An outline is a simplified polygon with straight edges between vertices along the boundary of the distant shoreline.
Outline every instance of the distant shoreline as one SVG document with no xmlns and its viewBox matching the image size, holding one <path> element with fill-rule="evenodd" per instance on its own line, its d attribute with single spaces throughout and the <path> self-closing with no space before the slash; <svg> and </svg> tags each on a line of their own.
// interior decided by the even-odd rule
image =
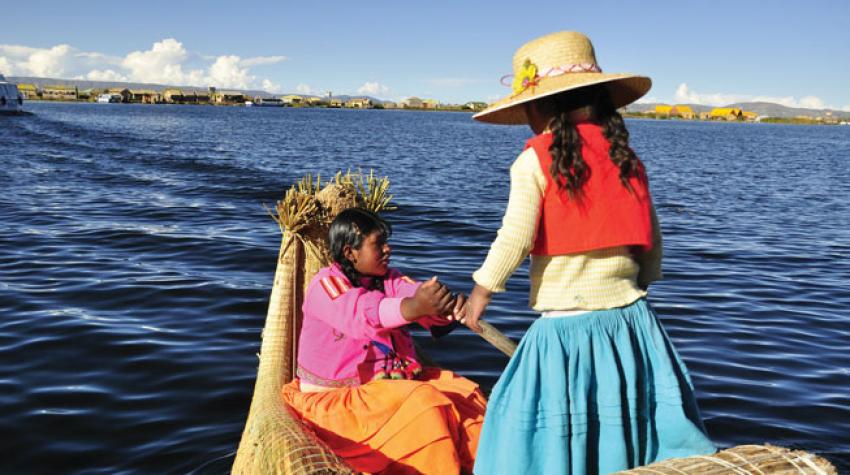
<svg viewBox="0 0 850 475">
<path fill-rule="evenodd" d="M 440 105 L 432 107 L 386 107 L 379 105 L 368 107 L 357 107 L 333 106 L 323 103 L 316 104 L 280 105 L 269 106 L 247 105 L 241 102 L 221 103 L 202 102 L 198 103 L 181 103 L 177 102 L 169 103 L 162 102 L 156 103 L 132 102 L 115 102 L 110 104 L 154 106 L 198 106 L 231 107 L 266 109 L 286 108 L 293 109 L 335 109 L 358 110 L 385 110 L 408 111 L 441 112 L 460 112 L 473 113 L 483 109 L 475 109 L 463 106 L 453 105 Z M 25 99 L 24 106 L 29 103 L 49 104 L 53 103 L 68 104 L 108 104 L 90 100 L 43 99 Z"/>
<path fill-rule="evenodd" d="M 112 103 L 117 104 L 152 106 L 202 106 L 225 107 L 237 107 L 249 109 L 334 109 L 357 110 L 378 110 L 428 112 L 458 112 L 473 113 L 479 111 L 459 106 L 453 106 L 421 108 L 409 107 L 397 107 L 387 108 L 378 106 L 365 108 L 353 107 L 332 107 L 324 104 L 320 105 L 309 105 L 253 106 L 247 106 L 243 103 L 228 103 L 224 104 L 202 103 L 154 103 L 154 104 L 135 102 L 131 103 Z M 717 123 L 764 123 L 794 125 L 850 125 L 849 121 L 833 122 L 827 122 L 810 119 L 770 117 L 754 121 L 741 120 L 703 119 L 697 118 L 687 119 L 676 117 L 659 117 L 654 114 L 627 112 L 620 111 L 623 117 L 629 119 L 660 121 Z M 89 100 L 29 99 L 24 103 L 51 104 L 98 104 L 98 102 Z"/>
<path fill-rule="evenodd" d="M 849 120 L 829 122 L 821 120 L 804 118 L 764 117 L 757 120 L 745 120 L 743 119 L 729 120 L 718 118 L 700 118 L 696 117 L 692 118 L 670 117 L 649 113 L 622 112 L 623 118 L 660 121 L 702 122 L 739 123 L 766 123 L 777 124 L 800 125 L 822 125 L 829 126 L 850 125 Z"/>
</svg>

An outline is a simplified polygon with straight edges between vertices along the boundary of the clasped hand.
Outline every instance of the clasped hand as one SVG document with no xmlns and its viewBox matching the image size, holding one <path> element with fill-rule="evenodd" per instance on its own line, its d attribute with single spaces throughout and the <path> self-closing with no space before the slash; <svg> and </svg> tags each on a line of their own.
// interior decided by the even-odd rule
<svg viewBox="0 0 850 475">
<path fill-rule="evenodd" d="M 464 294 L 453 294 L 446 285 L 438 281 L 436 275 L 421 285 L 413 296 L 403 302 L 404 314 L 409 315 L 414 319 L 426 316 L 432 316 L 449 317 L 449 320 L 462 320 L 465 316 L 467 298 Z M 446 320 L 442 319 L 440 323 L 447 324 Z"/>
</svg>

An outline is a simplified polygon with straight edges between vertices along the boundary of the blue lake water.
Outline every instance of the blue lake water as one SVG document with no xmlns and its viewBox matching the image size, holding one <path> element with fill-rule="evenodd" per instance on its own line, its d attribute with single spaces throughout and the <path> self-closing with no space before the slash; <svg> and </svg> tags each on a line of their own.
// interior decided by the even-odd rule
<svg viewBox="0 0 850 475">
<path fill-rule="evenodd" d="M 241 435 L 254 384 L 260 340 L 280 239 L 279 230 L 265 210 L 303 173 L 361 169 L 389 176 L 399 210 L 387 216 L 394 226 L 394 266 L 422 279 L 436 274 L 454 288 L 469 289 L 470 276 L 483 259 L 499 225 L 508 194 L 508 167 L 530 134 L 526 128 L 483 125 L 463 113 L 27 103 L 34 116 L 0 118 L 0 311 L 0 471 L 4 473 L 227 473 Z M 650 298 L 691 372 L 709 435 L 720 446 L 767 442 L 821 453 L 845 470 L 850 468 L 850 128 L 629 120 L 633 147 L 646 163 L 665 238 L 664 281 L 652 285 Z M 434 359 L 490 388 L 508 360 L 477 336 L 462 329 L 437 342 L 420 339 Z M 488 319 L 516 339 L 536 316 L 526 308 L 528 283 L 523 267 L 489 309 Z"/>
</svg>

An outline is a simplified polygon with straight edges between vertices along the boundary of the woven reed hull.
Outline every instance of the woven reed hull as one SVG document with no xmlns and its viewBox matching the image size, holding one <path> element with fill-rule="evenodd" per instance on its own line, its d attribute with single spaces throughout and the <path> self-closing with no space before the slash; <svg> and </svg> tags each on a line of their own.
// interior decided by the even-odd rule
<svg viewBox="0 0 850 475">
<path fill-rule="evenodd" d="M 284 236 L 281 246 L 262 340 L 259 367 L 249 414 L 232 469 L 233 474 L 350 474 L 355 473 L 302 423 L 297 416 L 283 401 L 280 395 L 281 387 L 293 378 L 299 327 L 301 319 L 301 303 L 306 284 L 323 264 L 316 259 L 306 257 L 303 241 L 289 234 Z"/>
<path fill-rule="evenodd" d="M 770 445 L 741 445 L 717 453 L 711 456 L 700 456 L 672 459 L 617 473 L 619 475 L 683 475 L 723 475 L 727 474 L 750 475 L 768 474 L 773 475 L 809 474 L 814 475 L 837 475 L 835 467 L 823 458 L 803 451 L 796 451 Z"/>
</svg>

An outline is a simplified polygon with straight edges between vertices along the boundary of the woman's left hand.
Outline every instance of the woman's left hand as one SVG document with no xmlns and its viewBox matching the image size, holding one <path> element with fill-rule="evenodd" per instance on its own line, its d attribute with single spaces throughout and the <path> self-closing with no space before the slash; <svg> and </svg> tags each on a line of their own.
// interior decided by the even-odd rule
<svg viewBox="0 0 850 475">
<path fill-rule="evenodd" d="M 464 324 L 477 333 L 483 331 L 478 322 L 484 314 L 487 306 L 490 302 L 492 297 L 492 292 L 484 287 L 476 284 L 466 304 L 467 308 L 464 317 L 459 320 Z"/>
</svg>

